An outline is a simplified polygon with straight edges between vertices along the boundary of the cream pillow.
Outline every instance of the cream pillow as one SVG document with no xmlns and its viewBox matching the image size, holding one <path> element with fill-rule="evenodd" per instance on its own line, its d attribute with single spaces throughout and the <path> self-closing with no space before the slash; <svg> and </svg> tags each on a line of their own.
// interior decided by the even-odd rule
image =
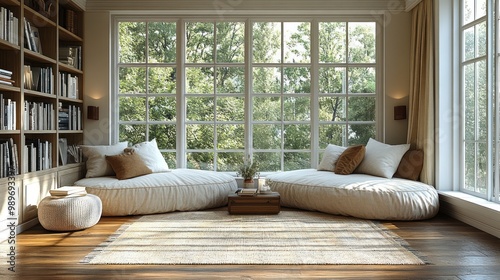
<svg viewBox="0 0 500 280">
<path fill-rule="evenodd" d="M 136 144 L 130 148 L 135 151 L 135 153 L 141 157 L 147 167 L 151 169 L 153 173 L 160 172 L 170 171 L 168 165 L 165 160 L 163 156 L 159 150 L 157 144 L 156 139 Z"/>
<path fill-rule="evenodd" d="M 83 156 L 87 158 L 86 165 L 87 170 L 86 177 L 89 178 L 93 177 L 110 176 L 115 175 L 115 174 L 112 168 L 107 162 L 105 156 L 108 155 L 114 155 L 121 154 L 128 144 L 126 140 L 125 142 L 121 142 L 114 145 L 91 146 L 85 145 L 81 145 Z"/>
<path fill-rule="evenodd" d="M 329 144 L 325 150 L 323 154 L 322 159 L 317 169 L 321 171 L 332 171 L 332 173 L 335 169 L 336 163 L 338 160 L 340 156 L 346 149 L 346 147 L 339 146 L 331 144 Z"/>
<path fill-rule="evenodd" d="M 390 145 L 382 143 L 370 138 L 367 144 L 364 159 L 355 171 L 355 173 L 361 173 L 388 178 L 392 178 L 397 169 L 404 154 L 409 150 L 411 144 L 394 145 Z"/>
</svg>

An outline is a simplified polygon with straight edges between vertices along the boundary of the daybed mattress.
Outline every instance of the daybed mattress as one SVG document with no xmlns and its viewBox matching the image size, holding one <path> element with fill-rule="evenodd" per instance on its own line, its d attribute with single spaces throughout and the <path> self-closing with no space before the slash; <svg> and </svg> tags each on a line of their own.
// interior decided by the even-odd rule
<svg viewBox="0 0 500 280">
<path fill-rule="evenodd" d="M 227 205 L 228 193 L 233 192 L 238 188 L 234 177 L 227 174 L 210 171 L 187 169 L 175 169 L 169 172 L 155 173 L 124 180 L 119 180 L 114 177 L 85 178 L 75 182 L 75 185 L 86 187 L 86 191 L 97 196 L 101 199 L 103 208 L 102 216 L 121 216 L 160 213 L 176 211 L 191 211 L 218 207 Z"/>
<path fill-rule="evenodd" d="M 282 206 L 318 211 L 338 215 L 350 216 L 367 219 L 390 220 L 417 220 L 431 218 L 437 214 L 439 207 L 438 192 L 431 186 L 420 182 L 395 178 L 389 179 L 362 174 L 339 175 L 328 171 L 318 171 L 314 169 L 305 169 L 271 174 L 265 178 L 272 190 L 280 193 Z"/>
</svg>

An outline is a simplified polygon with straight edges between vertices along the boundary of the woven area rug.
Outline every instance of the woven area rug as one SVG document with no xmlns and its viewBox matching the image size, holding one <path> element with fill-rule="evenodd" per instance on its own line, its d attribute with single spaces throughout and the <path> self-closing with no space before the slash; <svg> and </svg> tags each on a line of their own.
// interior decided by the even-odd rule
<svg viewBox="0 0 500 280">
<path fill-rule="evenodd" d="M 277 215 L 231 215 L 224 211 L 201 211 L 199 212 L 178 212 L 144 216 L 129 224 L 123 226 L 112 236 L 82 260 L 82 263 L 99 264 L 364 264 L 424 264 L 425 262 L 408 249 L 404 241 L 376 222 L 314 212 L 296 211 L 283 211 Z"/>
</svg>

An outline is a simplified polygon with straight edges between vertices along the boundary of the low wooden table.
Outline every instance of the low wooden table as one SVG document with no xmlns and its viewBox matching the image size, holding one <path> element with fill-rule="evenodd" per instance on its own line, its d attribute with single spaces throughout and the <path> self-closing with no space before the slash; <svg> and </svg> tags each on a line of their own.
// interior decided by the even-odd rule
<svg viewBox="0 0 500 280">
<path fill-rule="evenodd" d="M 228 194 L 228 212 L 231 214 L 278 214 L 280 211 L 280 197 L 279 193 L 275 192 L 271 192 L 269 193 L 261 194 L 257 194 L 254 196 L 240 196 L 237 194 Z"/>
</svg>

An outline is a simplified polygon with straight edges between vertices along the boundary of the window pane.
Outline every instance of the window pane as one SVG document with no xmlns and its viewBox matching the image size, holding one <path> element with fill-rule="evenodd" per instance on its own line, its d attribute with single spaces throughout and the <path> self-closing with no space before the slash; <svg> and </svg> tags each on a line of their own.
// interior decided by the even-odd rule
<svg viewBox="0 0 500 280">
<path fill-rule="evenodd" d="M 482 194 L 486 194 L 487 192 L 488 181 L 487 174 L 488 168 L 487 164 L 488 154 L 487 144 L 485 143 L 478 143 L 477 171 L 476 175 L 477 179 L 476 192 L 478 192 Z"/>
<path fill-rule="evenodd" d="M 191 94 L 214 94 L 214 72 L 213 68 L 209 67 L 190 67 L 186 69 L 186 93 Z"/>
<path fill-rule="evenodd" d="M 294 124 L 290 125 L 284 125 L 284 149 L 294 150 L 298 150 L 303 149 L 301 150 L 309 149 L 311 145 L 310 144 L 311 128 L 309 124 Z"/>
<path fill-rule="evenodd" d="M 254 67 L 253 72 L 253 93 L 281 93 L 281 75 L 280 68 L 276 67 Z"/>
<path fill-rule="evenodd" d="M 253 127 L 253 147 L 256 149 L 281 149 L 281 136 L 282 132 L 281 125 L 277 125 L 269 124 L 271 125 L 263 124 L 254 124 Z"/>
<path fill-rule="evenodd" d="M 214 121 L 214 97 L 191 97 L 186 99 L 186 121 Z"/>
<path fill-rule="evenodd" d="M 120 141 L 127 141 L 130 143 L 138 143 L 146 141 L 146 127 L 147 126 L 143 125 L 119 124 L 119 137 Z"/>
<path fill-rule="evenodd" d="M 204 63 L 213 62 L 214 54 L 214 23 L 194 22 L 187 22 L 186 25 L 186 62 L 191 63 Z"/>
<path fill-rule="evenodd" d="M 170 169 L 176 169 L 177 167 L 176 157 L 176 153 L 174 152 L 162 152 L 162 155 L 165 160 L 167 163 L 167 164 Z"/>
<path fill-rule="evenodd" d="M 310 63 L 310 22 L 284 22 L 284 57 L 285 63 Z"/>
<path fill-rule="evenodd" d="M 329 68 L 320 68 L 319 73 L 319 89 L 320 93 L 346 93 L 346 69 L 343 67 L 333 67 Z"/>
<path fill-rule="evenodd" d="M 189 152 L 191 153 L 187 153 L 187 168 L 191 169 L 208 170 L 214 170 L 214 153 L 212 152 Z"/>
<path fill-rule="evenodd" d="M 465 30 L 463 34 L 464 34 L 464 48 L 463 46 L 464 52 L 464 59 L 467 60 L 471 59 L 475 57 L 475 28 L 474 26 Z"/>
<path fill-rule="evenodd" d="M 347 44 L 346 39 L 346 22 L 319 22 L 319 59 L 321 63 L 339 63 L 346 62 L 346 48 Z"/>
<path fill-rule="evenodd" d="M 283 84 L 284 90 L 283 88 L 284 93 L 310 93 L 310 68 L 306 67 L 285 67 L 284 70 Z"/>
<path fill-rule="evenodd" d="M 349 68 L 349 93 L 376 93 L 376 79 L 375 68 L 371 67 L 358 67 L 354 68 Z"/>
<path fill-rule="evenodd" d="M 376 133 L 374 124 L 352 124 L 350 125 L 349 126 L 349 131 L 348 144 L 349 146 L 354 145 L 362 144 L 364 145 L 368 142 L 369 138 L 375 138 Z"/>
<path fill-rule="evenodd" d="M 345 97 L 319 97 L 319 117 L 320 121 L 346 121 L 346 102 Z"/>
<path fill-rule="evenodd" d="M 348 117 L 349 121 L 375 121 L 376 109 L 376 97 L 348 97 Z"/>
<path fill-rule="evenodd" d="M 281 23 L 277 22 L 255 22 L 252 29 L 253 31 L 253 62 L 258 63 L 281 63 Z"/>
<path fill-rule="evenodd" d="M 127 97 L 119 96 L 119 121 L 146 121 L 146 97 Z"/>
<path fill-rule="evenodd" d="M 279 152 L 255 152 L 254 155 L 254 161 L 257 161 L 259 164 L 259 168 L 260 172 L 273 172 L 280 171 L 281 169 L 281 153 Z"/>
<path fill-rule="evenodd" d="M 476 152 L 475 143 L 465 143 L 465 175 L 464 173 L 465 179 L 465 184 L 464 188 L 467 190 L 471 191 L 475 191 L 476 181 L 476 163 L 475 158 Z"/>
<path fill-rule="evenodd" d="M 171 150 L 176 150 L 176 124 L 169 125 L 161 124 L 155 124 L 150 126 L 149 135 L 149 139 L 156 139 L 157 145 L 160 150 L 166 149 Z"/>
<path fill-rule="evenodd" d="M 118 38 L 119 50 L 119 63 L 129 63 L 146 62 L 146 24 L 143 22 L 118 22 L 119 34 Z"/>
<path fill-rule="evenodd" d="M 376 25 L 374 22 L 351 22 L 348 23 L 349 29 L 348 40 L 349 50 L 349 62 L 360 63 L 374 63 L 376 60 L 375 52 L 376 53 L 375 43 Z"/>
<path fill-rule="evenodd" d="M 345 146 L 348 144 L 345 142 L 346 136 L 345 138 L 346 130 L 346 125 L 342 124 L 323 124 L 319 126 L 320 143 L 320 147 L 327 148 L 325 147 L 329 144 L 333 144 L 341 146 Z"/>
<path fill-rule="evenodd" d="M 257 98 L 253 98 L 253 121 L 281 121 L 281 98 L 277 97 L 259 97 Z"/>
<path fill-rule="evenodd" d="M 478 49 L 477 52 L 477 56 L 482 56 L 486 55 L 487 43 L 486 45 L 487 37 L 487 31 L 486 22 L 483 22 L 475 26 L 476 38 L 476 44 Z"/>
<path fill-rule="evenodd" d="M 176 23 L 172 22 L 150 22 L 148 26 L 148 31 L 149 63 L 172 63 L 176 61 Z"/>
<path fill-rule="evenodd" d="M 217 98 L 216 119 L 218 121 L 239 121 L 244 122 L 244 98 L 236 97 L 226 97 L 222 98 Z"/>
<path fill-rule="evenodd" d="M 485 0 L 476 0 L 476 11 L 475 18 L 478 19 L 484 16 L 486 16 L 487 6 L 487 1 Z"/>
<path fill-rule="evenodd" d="M 464 23 L 462 24 L 466 24 L 469 23 L 475 19 L 475 12 L 474 14 L 475 6 L 475 0 L 462 0 L 463 6 L 463 19 Z"/>
<path fill-rule="evenodd" d="M 475 81 L 475 69 L 474 64 L 469 64 L 464 67 L 464 100 L 465 128 L 464 126 L 465 138 L 467 140 L 475 140 L 475 136 L 476 112 L 475 89 L 476 82 Z"/>
<path fill-rule="evenodd" d="M 148 83 L 148 87 L 149 93 L 153 94 L 156 93 L 163 94 L 167 93 L 174 94 L 176 93 L 176 68 L 168 67 L 150 67 L 148 77 L 149 78 Z"/>
<path fill-rule="evenodd" d="M 226 149 L 244 149 L 244 134 L 245 134 L 243 125 L 228 125 L 217 125 L 217 148 L 222 150 Z"/>
<path fill-rule="evenodd" d="M 301 169 L 305 169 L 310 168 L 311 164 L 311 153 L 307 152 L 308 153 L 304 152 L 300 153 L 284 153 L 284 171 L 296 170 Z"/>
<path fill-rule="evenodd" d="M 217 67 L 217 93 L 244 93 L 245 79 L 244 75 L 245 73 L 243 67 Z"/>
<path fill-rule="evenodd" d="M 477 85 L 477 107 L 478 113 L 476 117 L 478 125 L 478 132 L 477 139 L 484 141 L 488 140 L 488 100 L 487 83 L 486 60 L 476 62 L 477 79 L 476 77 Z"/>
<path fill-rule="evenodd" d="M 244 34 L 245 24 L 242 22 L 220 22 L 216 24 L 217 28 L 217 63 L 244 63 Z"/>
<path fill-rule="evenodd" d="M 214 125 L 191 124 L 187 124 L 186 127 L 187 149 L 194 149 L 198 150 L 205 149 L 213 149 L 214 139 Z"/>
<path fill-rule="evenodd" d="M 172 97 L 161 97 L 152 97 L 148 98 L 149 104 L 149 121 L 176 121 L 176 99 Z"/>
<path fill-rule="evenodd" d="M 119 68 L 119 94 L 135 94 L 139 93 L 142 94 L 146 93 L 146 68 L 138 67 L 129 67 L 125 68 Z"/>
<path fill-rule="evenodd" d="M 238 168 L 241 164 L 241 159 L 245 157 L 243 152 L 224 152 L 222 153 L 218 153 L 217 156 L 217 170 L 220 171 L 233 171 L 238 170 Z"/>
<path fill-rule="evenodd" d="M 284 113 L 283 117 L 285 121 L 306 121 L 310 120 L 310 97 L 284 97 Z"/>
</svg>

